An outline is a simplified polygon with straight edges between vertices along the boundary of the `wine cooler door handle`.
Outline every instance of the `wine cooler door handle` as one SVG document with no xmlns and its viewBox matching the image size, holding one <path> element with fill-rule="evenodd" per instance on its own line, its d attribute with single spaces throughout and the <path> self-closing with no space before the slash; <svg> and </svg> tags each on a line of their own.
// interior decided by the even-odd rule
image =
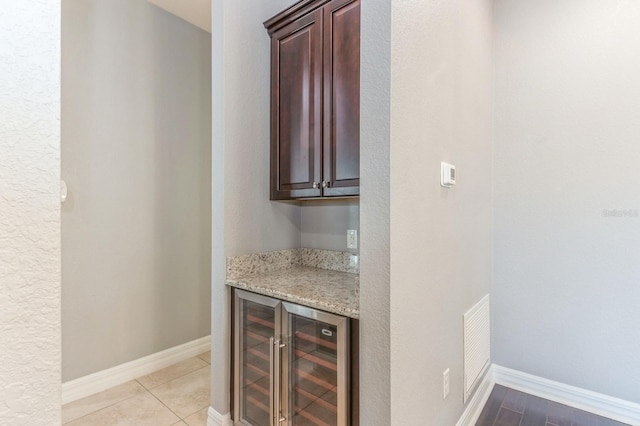
<svg viewBox="0 0 640 426">
<path fill-rule="evenodd" d="M 281 382 L 280 373 L 280 341 L 278 338 L 274 343 L 274 360 L 273 364 L 274 368 L 273 378 L 274 382 L 274 412 L 273 421 L 275 426 L 278 426 L 280 423 L 281 401 L 280 388 L 280 380 Z"/>
<path fill-rule="evenodd" d="M 276 381 L 275 370 L 275 346 L 276 342 L 274 337 L 270 337 L 269 344 L 270 378 L 270 426 L 275 426 L 275 416 L 276 411 L 275 407 L 276 399 L 276 392 L 275 385 Z"/>
<path fill-rule="evenodd" d="M 282 415 L 281 398 L 281 350 L 287 345 L 277 338 L 274 343 L 274 356 L 275 354 L 273 365 L 274 370 L 273 379 L 275 384 L 274 387 L 274 415 L 273 419 L 275 426 L 279 426 L 283 422 L 287 420 L 285 416 Z"/>
</svg>

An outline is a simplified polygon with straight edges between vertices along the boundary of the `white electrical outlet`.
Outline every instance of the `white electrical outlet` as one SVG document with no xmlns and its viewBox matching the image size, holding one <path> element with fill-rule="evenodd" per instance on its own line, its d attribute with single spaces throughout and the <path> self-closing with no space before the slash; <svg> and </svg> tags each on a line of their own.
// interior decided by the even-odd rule
<svg viewBox="0 0 640 426">
<path fill-rule="evenodd" d="M 446 399 L 449 393 L 450 389 L 450 380 L 449 375 L 450 371 L 448 367 L 443 373 L 443 399 Z"/>
<path fill-rule="evenodd" d="M 357 230 L 347 230 L 347 248 L 350 249 L 357 249 L 358 247 L 358 241 Z"/>
</svg>

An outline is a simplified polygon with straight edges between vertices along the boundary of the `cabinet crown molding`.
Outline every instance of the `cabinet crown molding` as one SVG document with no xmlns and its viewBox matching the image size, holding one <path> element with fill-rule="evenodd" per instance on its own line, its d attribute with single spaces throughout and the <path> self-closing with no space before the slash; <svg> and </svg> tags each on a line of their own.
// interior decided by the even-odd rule
<svg viewBox="0 0 640 426">
<path fill-rule="evenodd" d="M 314 10 L 329 2 L 331 0 L 301 0 L 293 5 L 264 22 L 264 26 L 270 35 L 272 34 L 281 28 L 293 22 Z"/>
</svg>

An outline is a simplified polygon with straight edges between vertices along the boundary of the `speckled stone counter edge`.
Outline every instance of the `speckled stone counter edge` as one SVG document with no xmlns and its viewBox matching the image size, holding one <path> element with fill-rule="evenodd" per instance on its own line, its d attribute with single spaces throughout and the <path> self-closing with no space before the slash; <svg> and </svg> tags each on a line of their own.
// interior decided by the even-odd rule
<svg viewBox="0 0 640 426">
<path fill-rule="evenodd" d="M 358 307 L 351 306 L 348 301 L 342 300 L 338 303 L 332 302 L 323 297 L 322 299 L 312 296 L 305 297 L 298 295 L 293 295 L 285 291 L 281 291 L 248 284 L 240 281 L 228 281 L 227 284 L 238 289 L 260 294 L 266 296 L 321 310 L 355 319 L 359 319 L 359 311 Z"/>
<path fill-rule="evenodd" d="M 234 279 L 245 276 L 267 273 L 296 266 L 307 266 L 322 269 L 359 274 L 359 255 L 346 252 L 305 248 L 296 248 L 287 250 L 275 251 L 228 257 L 227 262 L 227 279 Z"/>
</svg>

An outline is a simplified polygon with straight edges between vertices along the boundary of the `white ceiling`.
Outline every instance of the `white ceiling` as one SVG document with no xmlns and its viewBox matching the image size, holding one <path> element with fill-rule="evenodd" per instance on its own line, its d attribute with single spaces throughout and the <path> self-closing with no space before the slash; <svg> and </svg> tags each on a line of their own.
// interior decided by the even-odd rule
<svg viewBox="0 0 640 426">
<path fill-rule="evenodd" d="M 211 33 L 211 0 L 147 0 L 151 3 L 161 8 L 210 33 Z"/>
</svg>

